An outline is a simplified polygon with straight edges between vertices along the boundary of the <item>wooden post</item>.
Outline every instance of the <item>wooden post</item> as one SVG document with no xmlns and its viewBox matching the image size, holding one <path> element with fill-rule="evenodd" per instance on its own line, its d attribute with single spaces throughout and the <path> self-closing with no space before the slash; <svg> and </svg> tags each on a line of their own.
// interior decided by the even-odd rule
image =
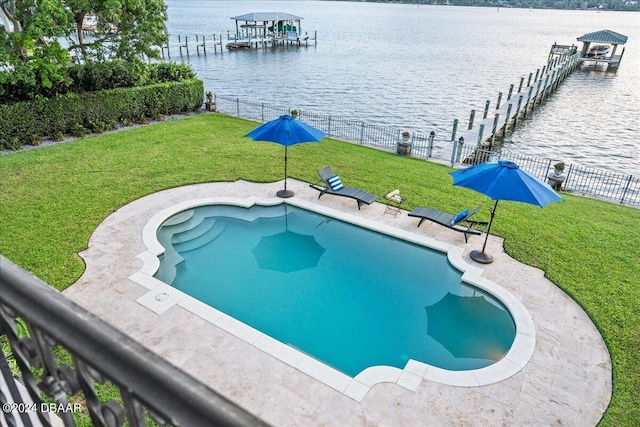
<svg viewBox="0 0 640 427">
<path fill-rule="evenodd" d="M 530 72 L 529 75 L 527 85 L 527 87 L 530 86 L 532 77 L 532 74 L 534 73 Z"/>
<path fill-rule="evenodd" d="M 529 93 L 527 96 L 527 101 L 524 105 L 524 117 L 526 120 L 527 116 L 527 111 L 530 107 L 531 101 L 531 96 L 533 93 L 533 86 L 529 86 Z M 540 82 L 543 80 L 538 80 L 538 86 L 540 86 Z"/>
<path fill-rule="evenodd" d="M 540 70 L 539 67 L 536 71 L 535 77 L 534 80 L 534 84 L 538 79 Z"/>
<path fill-rule="evenodd" d="M 496 132 L 498 132 L 498 120 L 500 120 L 500 114 L 496 114 L 494 118 L 493 119 L 493 128 L 491 128 L 491 144 L 489 145 L 489 149 L 493 149 L 493 143 L 496 139 Z"/>
<path fill-rule="evenodd" d="M 451 141 L 455 141 L 455 137 L 457 132 L 458 123 L 458 119 L 454 119 L 453 128 L 452 132 Z"/>
<path fill-rule="evenodd" d="M 482 139 L 485 125 L 484 124 L 480 124 L 479 129 L 477 144 L 477 147 L 480 148 L 482 147 Z"/>
<path fill-rule="evenodd" d="M 483 117 L 484 120 L 487 117 L 490 104 L 490 102 L 491 101 L 487 100 L 485 106 Z"/>
<path fill-rule="evenodd" d="M 492 131 L 490 146 L 489 147 L 491 151 L 493 148 L 494 143 L 497 130 L 497 126 L 499 119 L 500 115 L 498 114 L 496 114 L 494 118 L 493 126 Z"/>
<path fill-rule="evenodd" d="M 501 101 L 503 93 L 501 92 L 499 92 L 496 106 L 496 110 L 500 108 Z"/>
<path fill-rule="evenodd" d="M 510 87 L 507 98 L 507 101 L 511 99 L 514 87 L 514 84 L 511 84 Z"/>
<path fill-rule="evenodd" d="M 521 77 L 520 80 L 518 91 L 519 92 L 521 92 L 523 85 L 524 81 L 524 77 Z"/>
<path fill-rule="evenodd" d="M 468 127 L 468 130 L 471 130 L 473 126 L 474 118 L 475 114 L 475 110 L 473 108 L 471 111 Z"/>
<path fill-rule="evenodd" d="M 506 117 L 504 127 L 503 136 L 506 135 L 508 129 L 508 125 L 510 120 L 510 117 L 512 106 L 514 104 L 510 103 L 507 108 Z"/>
<path fill-rule="evenodd" d="M 517 105 L 516 110 L 514 117 L 514 128 L 516 126 L 521 107 L 522 97 L 519 97 Z"/>
</svg>

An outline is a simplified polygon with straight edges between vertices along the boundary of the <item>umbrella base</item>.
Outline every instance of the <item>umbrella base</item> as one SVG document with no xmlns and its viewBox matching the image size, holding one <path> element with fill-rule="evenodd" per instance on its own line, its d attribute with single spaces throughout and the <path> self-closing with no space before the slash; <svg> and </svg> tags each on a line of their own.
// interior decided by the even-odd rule
<svg viewBox="0 0 640 427">
<path fill-rule="evenodd" d="M 470 252 L 470 258 L 474 261 L 484 264 L 489 264 L 493 262 L 493 258 L 491 255 L 484 252 L 482 251 L 474 250 Z"/>
<path fill-rule="evenodd" d="M 289 198 L 294 196 L 294 192 L 290 190 L 286 189 L 282 189 L 284 190 L 279 190 L 276 194 L 278 197 L 283 198 Z"/>
</svg>

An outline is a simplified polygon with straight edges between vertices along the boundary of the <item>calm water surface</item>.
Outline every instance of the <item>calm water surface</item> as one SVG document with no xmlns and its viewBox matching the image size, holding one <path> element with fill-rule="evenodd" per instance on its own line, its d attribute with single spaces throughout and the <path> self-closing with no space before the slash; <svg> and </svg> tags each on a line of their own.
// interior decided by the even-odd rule
<svg viewBox="0 0 640 427">
<path fill-rule="evenodd" d="M 220 95 L 233 95 L 249 101 L 264 102 L 426 133 L 435 130 L 439 144 L 448 145 L 454 118 L 466 127 L 471 109 L 482 112 L 486 99 L 494 106 L 499 92 L 508 93 L 510 84 L 519 84 L 519 78 L 544 66 L 552 43 L 581 45 L 575 39 L 586 33 L 607 29 L 629 36 L 621 66 L 616 74 L 590 69 L 576 71 L 536 113 L 505 140 L 507 147 L 518 152 L 627 173 L 640 174 L 640 156 L 635 146 L 640 136 L 638 117 L 640 110 L 640 15 L 636 13 L 480 8 L 320 1 L 258 1 L 168 0 L 168 31 L 173 35 L 224 34 L 236 27 L 231 17 L 252 12 L 281 11 L 303 16 L 302 31 L 318 32 L 318 46 L 234 51 L 200 57 L 192 56 L 188 61 L 205 83 L 205 89 Z"/>
</svg>

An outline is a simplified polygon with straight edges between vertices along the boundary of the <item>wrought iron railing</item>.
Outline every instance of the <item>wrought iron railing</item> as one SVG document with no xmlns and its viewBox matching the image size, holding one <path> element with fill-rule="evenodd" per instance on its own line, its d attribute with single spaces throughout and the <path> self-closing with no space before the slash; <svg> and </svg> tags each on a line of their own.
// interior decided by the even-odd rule
<svg viewBox="0 0 640 427">
<path fill-rule="evenodd" d="M 324 114 L 320 114 L 301 110 L 295 110 L 299 119 L 325 132 L 330 136 L 338 139 L 392 151 L 398 150 L 398 144 L 404 142 L 401 130 L 396 128 L 371 124 L 363 121 L 346 119 Z M 281 115 L 291 113 L 291 108 L 264 103 L 258 103 L 247 101 L 234 97 L 215 95 L 215 103 L 218 111 L 227 114 L 263 122 L 275 119 Z M 431 132 L 427 135 L 413 131 L 409 140 L 413 155 L 426 158 L 433 157 L 435 132 Z"/>
<path fill-rule="evenodd" d="M 0 424 L 12 426 L 51 425 L 49 414 L 54 410 L 66 426 L 75 426 L 73 414 L 80 399 L 84 400 L 83 409 L 89 416 L 93 425 L 100 426 L 147 426 L 148 418 L 162 425 L 194 427 L 227 426 L 235 425 L 258 426 L 266 424 L 245 410 L 144 347 L 117 329 L 81 307 L 0 255 L 0 340 L 8 341 L 17 372 L 8 370 L 7 356 L 4 351 L 0 355 L 0 383 L 7 392 L 0 391 L 2 406 Z M 120 401 L 112 400 L 103 402 L 104 398 L 96 393 L 96 385 L 107 382 L 114 386 L 120 391 Z M 60 362 L 61 355 L 66 352 L 71 362 Z M 25 387 L 29 395 L 26 400 L 18 392 Z M 19 325 L 26 325 L 28 336 L 21 333 Z"/>
<path fill-rule="evenodd" d="M 450 162 L 452 166 L 459 164 L 471 164 L 508 159 L 516 162 L 524 169 L 545 181 L 553 168 L 554 160 L 521 155 L 500 150 L 477 149 L 475 143 L 464 142 L 464 138 L 455 141 L 435 144 L 435 131 L 427 135 L 417 132 L 411 133 L 408 142 L 412 150 L 402 152 L 416 157 L 437 159 Z M 640 205 L 640 177 L 584 167 L 579 165 L 568 165 L 562 189 L 628 204 Z M 362 121 L 343 119 L 328 115 L 296 110 L 299 119 L 338 139 L 401 153 L 399 145 L 403 142 L 401 129 L 370 124 Z M 240 98 L 215 95 L 215 101 L 218 112 L 264 122 L 272 120 L 283 114 L 290 114 L 292 109 L 287 107 L 241 100 Z"/>
<path fill-rule="evenodd" d="M 562 190 L 591 196 L 616 201 L 622 204 L 640 205 L 640 177 L 627 174 L 622 174 L 594 168 L 589 168 L 579 165 L 570 164 L 565 166 L 565 173 L 558 178 L 562 181 L 561 186 Z M 497 161 L 501 159 L 516 162 L 522 169 L 543 180 L 548 180 L 554 169 L 554 165 L 558 160 L 528 156 L 503 150 L 496 150 L 478 149 L 471 145 L 467 146 L 456 141 L 454 147 L 451 164 L 464 164 L 471 165 L 480 163 Z"/>
</svg>

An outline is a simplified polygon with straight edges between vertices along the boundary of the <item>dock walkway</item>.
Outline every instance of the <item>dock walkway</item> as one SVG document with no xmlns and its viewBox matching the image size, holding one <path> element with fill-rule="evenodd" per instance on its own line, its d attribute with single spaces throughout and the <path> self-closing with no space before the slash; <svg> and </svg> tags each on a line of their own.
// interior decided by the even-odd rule
<svg viewBox="0 0 640 427">
<path fill-rule="evenodd" d="M 465 142 L 475 142 L 478 147 L 492 147 L 496 136 L 502 136 L 517 123 L 519 119 L 524 118 L 539 104 L 544 101 L 575 68 L 579 65 L 580 53 L 572 52 L 551 58 L 543 68 L 536 71 L 535 78 L 531 72 L 525 87 L 524 83 L 525 77 L 521 77 L 520 83 L 517 92 L 513 94 L 515 85 L 511 85 L 506 101 L 501 105 L 502 91 L 499 95 L 494 112 L 489 111 L 490 101 L 487 101 L 482 119 L 474 129 L 474 122 L 475 110 L 471 111 L 468 129 L 457 134 L 458 121 L 455 120 L 451 140 L 455 141 L 458 136 L 457 143 L 463 146 Z"/>
</svg>

